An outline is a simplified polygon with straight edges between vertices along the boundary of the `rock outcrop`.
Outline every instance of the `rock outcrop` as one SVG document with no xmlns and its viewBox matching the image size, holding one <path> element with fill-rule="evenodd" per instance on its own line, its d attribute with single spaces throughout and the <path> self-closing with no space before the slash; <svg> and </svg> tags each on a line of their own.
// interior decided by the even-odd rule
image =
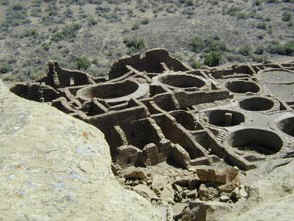
<svg viewBox="0 0 294 221">
<path fill-rule="evenodd" d="M 265 163 L 257 170 L 247 175 L 247 181 L 250 186 L 249 199 L 245 201 L 241 200 L 236 204 L 234 209 L 225 215 L 224 211 L 220 211 L 208 220 L 237 221 L 243 221 L 247 220 L 258 221 L 264 221 L 271 220 L 280 221 L 293 220 L 294 214 L 293 206 L 294 200 L 294 196 L 293 192 L 294 188 L 294 176 L 293 174 L 294 162 L 292 158 L 281 160 L 282 159 L 275 160 Z M 216 218 L 218 214 L 222 218 Z"/>
<path fill-rule="evenodd" d="M 111 171 L 111 159 L 108 146 L 102 133 L 96 128 L 65 114 L 58 110 L 45 104 L 25 100 L 14 95 L 0 82 L 0 187 L 0 220 L 16 220 L 23 221 L 32 220 L 36 221 L 59 220 L 84 221 L 101 220 L 165 220 L 165 208 L 155 208 L 146 200 L 134 192 L 125 190 L 118 182 Z"/>
</svg>

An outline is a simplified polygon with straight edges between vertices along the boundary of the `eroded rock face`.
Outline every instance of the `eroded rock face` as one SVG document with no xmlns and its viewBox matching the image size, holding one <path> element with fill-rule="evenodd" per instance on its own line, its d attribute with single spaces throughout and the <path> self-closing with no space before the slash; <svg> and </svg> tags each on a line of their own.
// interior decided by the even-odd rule
<svg viewBox="0 0 294 221">
<path fill-rule="evenodd" d="M 0 220 L 34 220 L 38 221 L 53 220 L 150 220 L 165 220 L 165 210 L 155 208 L 146 200 L 134 192 L 125 190 L 117 181 L 111 171 L 111 159 L 108 146 L 102 133 L 96 128 L 69 116 L 47 105 L 25 100 L 10 93 L 0 81 L 0 195 Z"/>
<path fill-rule="evenodd" d="M 294 161 L 290 157 L 282 160 L 280 159 L 267 163 L 263 164 L 263 166 L 256 171 L 248 174 L 247 181 L 251 188 L 249 192 L 249 199 L 246 201 L 240 201 L 235 205 L 235 209 L 227 213 L 227 214 L 223 212 L 218 214 L 222 217 L 218 219 L 216 217 L 208 220 L 236 221 L 246 221 L 244 220 L 261 221 L 274 220 L 279 221 L 292 220 L 294 216 L 293 204 L 294 200 L 294 196 L 293 192 L 294 188 L 294 174 L 293 176 Z"/>
</svg>

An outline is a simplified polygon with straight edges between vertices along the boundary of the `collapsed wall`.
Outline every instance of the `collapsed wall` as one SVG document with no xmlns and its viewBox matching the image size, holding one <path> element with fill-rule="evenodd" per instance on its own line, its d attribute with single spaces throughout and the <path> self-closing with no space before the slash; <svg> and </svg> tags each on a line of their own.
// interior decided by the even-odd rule
<svg viewBox="0 0 294 221">
<path fill-rule="evenodd" d="M 10 89 L 13 93 L 28 99 L 47 103 L 62 111 L 91 124 L 103 131 L 110 146 L 114 170 L 119 176 L 130 167 L 147 168 L 156 174 L 163 164 L 167 165 L 166 177 L 172 185 L 187 185 L 177 183 L 176 178 L 169 174 L 172 170 L 176 175 L 180 171 L 193 171 L 204 165 L 214 167 L 225 167 L 235 166 L 241 169 L 246 170 L 258 167 L 260 161 L 279 156 L 291 151 L 293 147 L 293 130 L 291 123 L 294 116 L 293 110 L 294 98 L 287 97 L 286 101 L 282 99 L 278 90 L 272 85 L 276 85 L 278 80 L 264 82 L 272 72 L 284 72 L 288 75 L 294 75 L 294 62 L 244 65 L 234 65 L 230 67 L 209 68 L 196 70 L 191 69 L 169 55 L 165 49 L 153 49 L 140 56 L 127 57 L 115 62 L 109 73 L 109 81 L 97 79 L 83 72 L 60 68 L 57 62 L 50 62 L 47 76 L 35 82 L 17 84 Z M 184 199 L 175 195 L 180 191 L 173 191 L 172 202 Z M 199 195 L 202 182 L 199 178 L 195 187 Z M 162 191 L 155 191 L 157 197 L 161 198 Z M 285 82 L 278 82 L 281 85 L 290 86 Z M 137 182 L 130 185 L 138 186 Z M 211 182 L 218 186 L 217 182 Z"/>
</svg>

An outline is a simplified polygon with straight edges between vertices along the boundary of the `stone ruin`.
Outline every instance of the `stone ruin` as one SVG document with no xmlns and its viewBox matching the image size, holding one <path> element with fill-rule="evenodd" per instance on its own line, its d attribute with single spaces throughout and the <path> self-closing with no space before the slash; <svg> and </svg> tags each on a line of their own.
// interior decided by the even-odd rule
<svg viewBox="0 0 294 221">
<path fill-rule="evenodd" d="M 179 202 L 186 202 L 199 199 L 204 201 L 215 200 L 226 202 L 234 202 L 239 200 L 235 190 L 239 188 L 241 194 L 238 169 L 247 170 L 255 168 L 264 160 L 285 157 L 293 152 L 294 124 L 294 98 L 293 94 L 294 72 L 294 60 L 277 63 L 255 64 L 244 64 L 194 70 L 172 57 L 163 49 L 152 49 L 143 54 L 123 58 L 114 63 L 108 74 L 108 78 L 96 78 L 84 72 L 61 68 L 57 62 L 49 62 L 49 70 L 46 76 L 34 82 L 17 83 L 9 89 L 16 94 L 27 99 L 45 103 L 99 128 L 105 135 L 110 147 L 114 172 L 123 184 L 152 200 L 166 200 L 173 205 Z M 183 214 L 175 217 L 178 221 Z"/>
</svg>

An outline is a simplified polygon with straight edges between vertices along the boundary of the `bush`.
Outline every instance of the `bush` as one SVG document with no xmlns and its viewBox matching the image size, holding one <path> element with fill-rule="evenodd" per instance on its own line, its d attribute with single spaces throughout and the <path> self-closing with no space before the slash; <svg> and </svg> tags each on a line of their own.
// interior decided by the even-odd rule
<svg viewBox="0 0 294 221">
<path fill-rule="evenodd" d="M 190 46 L 191 44 L 192 50 L 193 52 L 197 53 L 201 51 L 201 50 L 205 48 L 205 42 L 199 37 L 195 36 L 192 40 Z"/>
<path fill-rule="evenodd" d="M 226 51 L 227 49 L 227 48 L 224 42 L 220 40 L 221 39 L 217 36 L 207 38 L 209 39 L 203 40 L 199 37 L 198 38 L 197 36 L 193 38 L 190 44 L 191 47 L 193 52 L 198 53 L 204 49 L 205 49 L 204 52 L 217 51 Z"/>
<path fill-rule="evenodd" d="M 266 30 L 266 24 L 264 23 L 260 23 L 256 25 L 256 28 L 264 30 Z"/>
<path fill-rule="evenodd" d="M 293 55 L 294 51 L 294 41 L 291 41 L 287 42 L 284 46 L 284 48 L 286 55 Z"/>
<path fill-rule="evenodd" d="M 254 3 L 254 5 L 259 6 L 261 5 L 263 1 L 261 0 L 256 0 Z"/>
<path fill-rule="evenodd" d="M 81 56 L 83 57 L 78 57 L 76 60 L 76 65 L 79 70 L 86 70 L 90 67 L 91 63 L 89 59 L 85 56 Z"/>
<path fill-rule="evenodd" d="M 9 0 L 0 0 L 0 5 L 6 6 L 9 5 Z"/>
<path fill-rule="evenodd" d="M 4 73 L 2 74 L 6 73 L 11 72 L 13 69 L 11 65 L 9 64 L 5 64 L 1 66 L 0 67 L 0 73 Z"/>
<path fill-rule="evenodd" d="M 239 13 L 237 13 L 237 19 L 248 19 L 249 15 L 245 13 L 241 12 Z"/>
<path fill-rule="evenodd" d="M 288 12 L 284 12 L 282 15 L 282 21 L 287 22 L 291 20 L 291 14 Z"/>
<path fill-rule="evenodd" d="M 92 16 L 89 16 L 88 19 L 88 24 L 89 26 L 93 26 L 97 24 L 98 23 L 96 19 Z"/>
<path fill-rule="evenodd" d="M 285 54 L 284 48 L 283 47 L 280 43 L 273 41 L 274 42 L 269 42 L 269 43 L 266 50 L 268 50 L 266 51 L 272 54 Z"/>
<path fill-rule="evenodd" d="M 201 64 L 200 61 L 196 60 L 192 58 L 190 60 L 191 67 L 195 69 L 197 69 L 201 68 Z"/>
<path fill-rule="evenodd" d="M 237 7 L 232 7 L 228 9 L 227 14 L 231 16 L 235 16 L 240 13 L 241 9 Z"/>
<path fill-rule="evenodd" d="M 219 65 L 221 61 L 221 57 L 222 57 L 220 52 L 213 51 L 205 55 L 204 60 L 204 64 L 209 66 L 211 67 Z"/>
<path fill-rule="evenodd" d="M 242 54 L 244 56 L 249 56 L 251 52 L 251 47 L 248 45 L 245 46 L 238 49 L 240 50 L 238 50 L 240 54 Z"/>
<path fill-rule="evenodd" d="M 27 9 L 20 4 L 17 4 L 10 7 L 6 10 L 6 15 L 5 22 L 1 24 L 4 26 L 16 26 L 25 24 L 30 23 L 30 19 L 29 21 L 27 14 Z"/>
<path fill-rule="evenodd" d="M 290 56 L 294 54 L 294 41 L 290 41 L 284 44 L 280 44 L 279 42 L 269 42 L 267 49 L 268 52 L 272 54 L 286 55 Z"/>
<path fill-rule="evenodd" d="M 133 25 L 131 29 L 131 30 L 135 31 L 133 30 L 138 30 L 140 26 L 139 25 L 138 23 L 137 23 Z"/>
<path fill-rule="evenodd" d="M 67 26 L 63 27 L 62 31 L 57 32 L 52 36 L 52 40 L 55 41 L 65 40 L 69 40 L 76 37 L 77 32 L 81 27 L 81 25 L 77 23 L 74 24 L 66 25 Z"/>
<path fill-rule="evenodd" d="M 218 36 L 216 36 L 212 38 L 207 38 L 209 39 L 205 40 L 205 43 L 207 47 L 207 51 L 226 51 L 227 49 L 227 48 L 224 42 L 220 40 Z"/>
<path fill-rule="evenodd" d="M 148 18 L 144 18 L 141 22 L 142 25 L 147 25 L 149 23 L 149 19 Z"/>
<path fill-rule="evenodd" d="M 128 53 L 131 54 L 129 53 L 134 53 L 140 50 L 145 48 L 146 47 L 144 39 L 135 38 L 133 39 L 125 39 L 123 42 L 129 50 Z"/>
<path fill-rule="evenodd" d="M 25 10 L 24 9 L 23 5 L 18 3 L 19 4 L 16 4 L 12 6 L 12 10 L 19 11 Z"/>
<path fill-rule="evenodd" d="M 255 49 L 254 53 L 258 55 L 259 55 L 263 54 L 264 50 L 264 48 L 260 46 L 259 46 Z"/>
</svg>

